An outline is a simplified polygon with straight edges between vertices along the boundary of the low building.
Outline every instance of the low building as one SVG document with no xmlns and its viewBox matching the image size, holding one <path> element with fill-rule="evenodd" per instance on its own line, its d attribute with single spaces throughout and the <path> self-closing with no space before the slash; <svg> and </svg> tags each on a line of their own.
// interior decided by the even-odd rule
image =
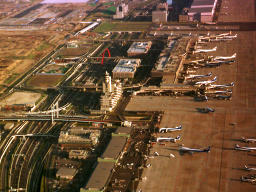
<svg viewBox="0 0 256 192">
<path fill-rule="evenodd" d="M 148 52 L 152 45 L 152 42 L 150 41 L 146 42 L 134 42 L 127 51 L 128 56 L 135 56 L 144 54 L 148 53 Z"/>
<path fill-rule="evenodd" d="M 162 83 L 166 84 L 170 83 L 174 83 L 177 79 L 180 70 L 183 64 L 184 58 L 186 54 L 188 47 L 190 43 L 191 37 L 187 36 L 186 37 L 182 37 L 178 39 L 171 37 L 169 37 L 166 48 L 163 50 L 159 57 L 157 62 L 151 72 L 151 76 L 154 77 L 162 77 Z"/>
<path fill-rule="evenodd" d="M 112 72 L 113 78 L 115 79 L 120 78 L 118 79 L 129 78 L 131 79 L 134 78 L 135 73 L 137 69 L 140 65 L 141 61 L 140 59 L 121 59 L 115 67 Z"/>
<path fill-rule="evenodd" d="M 116 133 L 112 133 L 112 136 L 117 136 L 130 137 L 130 132 L 131 134 L 132 127 L 118 127 L 116 131 L 114 132 Z"/>
<path fill-rule="evenodd" d="M 13 122 L 9 122 L 4 125 L 4 130 L 11 130 L 14 126 L 15 124 Z"/>
<path fill-rule="evenodd" d="M 80 188 L 80 192 L 103 192 L 106 188 L 109 181 L 109 179 L 112 173 L 112 169 L 114 168 L 114 163 L 112 162 L 98 162 L 95 169 L 92 174 L 88 182 L 84 188 Z"/>
<path fill-rule="evenodd" d="M 168 11 L 164 10 L 163 11 L 161 10 L 155 10 L 157 11 L 153 11 L 152 14 L 152 22 L 157 23 L 167 22 L 168 15 Z"/>
<path fill-rule="evenodd" d="M 77 169 L 74 168 L 62 167 L 57 171 L 56 176 L 56 177 L 61 179 L 72 180 L 76 174 L 77 173 Z"/>
<path fill-rule="evenodd" d="M 69 153 L 69 158 L 78 159 L 86 159 L 88 157 L 89 153 L 89 151 L 85 150 L 70 150 Z"/>
<path fill-rule="evenodd" d="M 112 137 L 106 149 L 100 158 L 98 158 L 98 161 L 117 162 L 120 157 L 122 153 L 127 140 L 127 137 L 116 135 L 112 135 Z"/>
</svg>

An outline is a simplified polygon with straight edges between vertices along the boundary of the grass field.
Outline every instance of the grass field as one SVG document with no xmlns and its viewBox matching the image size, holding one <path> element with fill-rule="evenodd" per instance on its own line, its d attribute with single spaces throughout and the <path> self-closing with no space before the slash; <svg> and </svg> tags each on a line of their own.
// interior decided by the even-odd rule
<svg viewBox="0 0 256 192">
<path fill-rule="evenodd" d="M 97 32 L 101 32 L 118 31 L 148 31 L 152 23 L 150 22 L 124 22 L 126 23 L 120 22 L 103 22 L 102 24 L 97 27 L 94 31 Z"/>
</svg>

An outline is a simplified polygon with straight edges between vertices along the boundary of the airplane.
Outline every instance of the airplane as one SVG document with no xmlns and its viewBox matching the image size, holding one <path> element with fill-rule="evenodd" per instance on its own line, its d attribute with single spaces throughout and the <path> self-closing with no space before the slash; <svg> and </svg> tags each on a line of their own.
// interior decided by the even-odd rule
<svg viewBox="0 0 256 192">
<path fill-rule="evenodd" d="M 209 73 L 205 75 L 190 75 L 186 77 L 186 79 L 190 79 L 199 78 L 208 77 L 212 76 L 212 72 Z"/>
<path fill-rule="evenodd" d="M 209 62 L 205 63 L 203 67 L 218 67 L 222 64 L 219 62 Z"/>
<path fill-rule="evenodd" d="M 211 36 L 210 35 L 209 31 L 206 35 L 207 36 L 199 36 L 199 38 L 203 38 Z"/>
<path fill-rule="evenodd" d="M 244 168 L 245 166 L 245 170 L 250 171 L 256 171 L 256 168 L 254 167 L 247 167 L 245 164 Z"/>
<path fill-rule="evenodd" d="M 212 52 L 217 50 L 217 46 L 211 49 L 197 49 L 194 51 L 192 52 L 195 53 L 203 53 Z"/>
<path fill-rule="evenodd" d="M 223 37 L 216 37 L 219 38 L 226 39 L 230 39 L 237 38 L 237 34 L 233 35 L 227 35 Z"/>
<path fill-rule="evenodd" d="M 248 182 L 253 184 L 256 183 L 256 177 L 254 175 L 250 175 L 248 176 L 242 176 L 241 179 L 242 182 Z"/>
<path fill-rule="evenodd" d="M 232 82 L 228 84 L 220 85 L 212 84 L 207 87 L 207 89 L 213 89 L 222 88 L 226 88 L 233 87 L 234 86 L 234 82 Z"/>
<path fill-rule="evenodd" d="M 256 141 L 256 139 L 249 138 L 241 137 L 241 141 L 248 143 L 255 143 Z"/>
<path fill-rule="evenodd" d="M 194 60 L 189 63 L 193 63 L 197 64 L 205 61 L 205 59 L 201 59 L 197 60 Z"/>
<path fill-rule="evenodd" d="M 208 107 L 204 108 L 195 108 L 199 111 L 197 112 L 205 113 L 214 112 L 216 111 L 212 108 Z"/>
<path fill-rule="evenodd" d="M 232 94 L 232 91 L 230 90 L 221 90 L 215 91 L 217 90 L 213 91 L 207 91 L 204 93 L 209 94 Z"/>
<path fill-rule="evenodd" d="M 208 97 L 205 95 L 200 96 L 194 97 L 194 100 L 199 102 L 202 101 L 208 101 Z"/>
<path fill-rule="evenodd" d="M 252 151 L 256 150 L 256 147 L 241 147 L 237 144 L 236 144 L 234 149 L 236 150 L 247 151 L 249 152 Z"/>
<path fill-rule="evenodd" d="M 176 143 L 177 140 L 180 140 L 181 136 L 180 135 L 175 138 L 171 137 L 159 137 L 155 140 L 158 142 L 166 142 L 170 141 L 171 142 Z"/>
<path fill-rule="evenodd" d="M 209 67 L 216 67 L 221 65 L 222 64 L 229 64 L 235 62 L 234 60 L 216 60 L 208 62 L 207 62 L 202 66 Z"/>
<path fill-rule="evenodd" d="M 224 100 L 231 100 L 232 96 L 233 95 L 216 95 L 214 98 L 221 100 L 221 99 Z"/>
<path fill-rule="evenodd" d="M 225 56 L 227 57 L 223 56 L 218 56 L 214 58 L 212 59 L 216 61 L 217 60 L 225 60 L 232 59 L 236 58 L 236 53 L 234 53 L 234 54 L 230 56 Z"/>
<path fill-rule="evenodd" d="M 217 81 L 217 76 L 215 76 L 212 80 L 204 81 L 199 81 L 194 84 L 196 85 L 207 85 L 213 83 Z"/>
<path fill-rule="evenodd" d="M 195 152 L 210 152 L 210 146 L 206 148 L 200 149 L 190 148 L 181 146 L 179 150 L 180 152 L 185 153 L 187 152 L 193 154 Z"/>
<path fill-rule="evenodd" d="M 174 127 L 176 128 L 161 128 L 160 127 L 159 132 L 163 132 L 174 131 L 178 131 L 182 130 L 182 125 L 178 126 Z"/>
<path fill-rule="evenodd" d="M 227 36 L 232 34 L 231 30 L 229 33 L 225 33 L 216 35 L 216 37 L 220 37 Z"/>
</svg>

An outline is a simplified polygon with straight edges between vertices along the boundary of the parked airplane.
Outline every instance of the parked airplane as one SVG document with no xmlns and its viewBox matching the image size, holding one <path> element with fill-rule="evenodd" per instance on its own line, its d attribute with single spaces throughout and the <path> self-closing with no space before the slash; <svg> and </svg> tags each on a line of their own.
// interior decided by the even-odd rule
<svg viewBox="0 0 256 192">
<path fill-rule="evenodd" d="M 227 57 L 223 56 L 218 56 L 214 58 L 212 59 L 216 61 L 217 60 L 224 60 L 235 59 L 236 57 L 236 53 L 234 53 L 234 54 L 230 56 L 225 56 Z"/>
<path fill-rule="evenodd" d="M 256 139 L 250 138 L 241 137 L 241 141 L 248 143 L 255 143 L 256 141 Z"/>
<path fill-rule="evenodd" d="M 245 170 L 250 171 L 256 171 L 256 167 L 247 167 L 245 164 Z"/>
<path fill-rule="evenodd" d="M 200 63 L 205 62 L 205 59 L 197 59 L 199 60 L 195 60 L 191 61 L 191 63 L 195 63 L 196 64 Z"/>
<path fill-rule="evenodd" d="M 237 38 L 237 34 L 233 35 L 227 35 L 223 37 L 219 37 L 221 38 L 224 39 L 232 39 Z"/>
<path fill-rule="evenodd" d="M 155 140 L 158 142 L 171 142 L 176 143 L 177 140 L 180 140 L 181 136 L 177 136 L 176 138 L 170 137 L 159 137 Z"/>
<path fill-rule="evenodd" d="M 190 148 L 181 146 L 179 150 L 180 152 L 185 153 L 187 152 L 193 154 L 195 152 L 210 152 L 210 146 L 206 148 L 200 149 Z"/>
<path fill-rule="evenodd" d="M 212 84 L 207 87 L 207 89 L 217 89 L 220 88 L 218 89 L 222 88 L 226 88 L 233 87 L 234 86 L 234 82 L 232 82 L 228 84 L 220 85 Z"/>
<path fill-rule="evenodd" d="M 211 49 L 197 49 L 194 51 L 192 52 L 195 53 L 203 53 L 212 52 L 217 50 L 217 46 Z"/>
<path fill-rule="evenodd" d="M 215 76 L 212 80 L 204 81 L 199 81 L 194 84 L 196 85 L 207 85 L 213 83 L 217 81 L 217 76 Z"/>
<path fill-rule="evenodd" d="M 233 95 L 216 95 L 214 98 L 221 100 L 231 100 L 232 96 Z"/>
<path fill-rule="evenodd" d="M 197 112 L 205 113 L 214 112 L 216 111 L 212 108 L 208 107 L 204 108 L 195 108 L 199 111 Z"/>
<path fill-rule="evenodd" d="M 178 131 L 182 130 L 182 125 L 178 126 L 174 127 L 176 128 L 161 128 L 160 127 L 159 132 L 163 132 L 174 131 Z"/>
<path fill-rule="evenodd" d="M 213 90 L 211 91 L 207 91 L 204 93 L 209 94 L 232 94 L 232 91 L 230 90 Z"/>
<path fill-rule="evenodd" d="M 241 147 L 237 144 L 236 144 L 234 149 L 237 150 L 246 151 L 250 151 L 248 152 L 256 150 L 256 147 Z"/>
<path fill-rule="evenodd" d="M 203 67 L 218 67 L 222 64 L 219 62 L 215 62 L 217 61 L 213 62 L 209 62 L 205 63 Z"/>
<path fill-rule="evenodd" d="M 225 33 L 216 35 L 216 37 L 220 37 L 227 36 L 232 34 L 231 30 L 229 33 Z"/>
<path fill-rule="evenodd" d="M 256 177 L 254 175 L 250 175 L 248 176 L 242 176 L 241 179 L 242 182 L 246 182 L 254 184 L 256 183 Z"/>
<path fill-rule="evenodd" d="M 201 95 L 203 96 L 198 96 L 194 97 L 194 100 L 199 102 L 208 101 L 208 97 L 205 95 Z"/>
<path fill-rule="evenodd" d="M 190 79 L 199 78 L 208 77 L 212 76 L 212 72 L 209 73 L 205 75 L 190 75 L 186 77 L 186 79 Z"/>
</svg>

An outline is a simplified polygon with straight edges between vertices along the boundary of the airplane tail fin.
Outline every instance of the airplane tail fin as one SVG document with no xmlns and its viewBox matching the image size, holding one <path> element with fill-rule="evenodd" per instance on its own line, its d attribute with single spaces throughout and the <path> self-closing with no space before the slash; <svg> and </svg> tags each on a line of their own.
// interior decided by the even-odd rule
<svg viewBox="0 0 256 192">
<path fill-rule="evenodd" d="M 208 76 L 212 76 L 212 72 L 211 72 L 206 75 Z"/>
<path fill-rule="evenodd" d="M 236 57 L 237 54 L 235 52 L 232 56 L 232 57 Z"/>
<path fill-rule="evenodd" d="M 181 136 L 179 134 L 176 138 L 176 140 L 180 140 Z"/>
<path fill-rule="evenodd" d="M 217 81 L 217 76 L 215 76 L 212 81 Z"/>
<path fill-rule="evenodd" d="M 244 164 L 245 169 L 247 169 L 249 168 L 245 165 Z"/>
<path fill-rule="evenodd" d="M 237 148 L 239 148 L 241 147 L 237 144 L 235 144 L 236 149 Z"/>
<path fill-rule="evenodd" d="M 203 151 L 207 152 L 210 152 L 210 148 L 212 148 L 210 146 L 208 147 Z"/>
<path fill-rule="evenodd" d="M 181 125 L 176 128 L 181 129 L 182 129 L 182 125 Z"/>
<path fill-rule="evenodd" d="M 216 46 L 212 49 L 216 51 L 217 50 L 217 46 Z"/>
</svg>

